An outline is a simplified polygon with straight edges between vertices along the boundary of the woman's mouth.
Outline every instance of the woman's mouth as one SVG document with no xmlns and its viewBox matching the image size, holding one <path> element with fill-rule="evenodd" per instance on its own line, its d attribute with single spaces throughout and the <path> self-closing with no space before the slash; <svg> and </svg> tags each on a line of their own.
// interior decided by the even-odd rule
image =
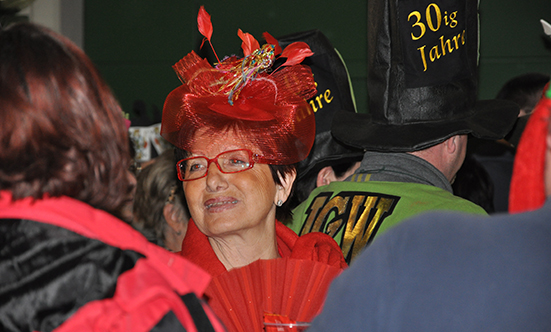
<svg viewBox="0 0 551 332">
<path fill-rule="evenodd" d="M 237 204 L 238 200 L 234 199 L 209 199 L 211 200 L 207 200 L 205 204 L 205 208 L 210 211 L 215 210 L 224 209 L 230 207 L 231 207 L 236 204 Z"/>
</svg>

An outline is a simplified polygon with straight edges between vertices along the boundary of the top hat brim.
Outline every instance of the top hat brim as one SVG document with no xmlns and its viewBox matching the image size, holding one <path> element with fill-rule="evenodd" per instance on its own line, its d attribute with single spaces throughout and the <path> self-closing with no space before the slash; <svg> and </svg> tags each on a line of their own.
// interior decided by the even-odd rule
<svg viewBox="0 0 551 332">
<path fill-rule="evenodd" d="M 511 102 L 503 100 L 486 100 L 477 102 L 469 116 L 457 119 L 449 119 L 431 122 L 430 121 L 394 125 L 385 123 L 375 123 L 369 114 L 361 113 L 340 112 L 333 118 L 332 133 L 335 138 L 345 144 L 366 150 L 386 152 L 408 152 L 422 150 L 438 144 L 455 135 L 472 133 L 476 137 L 484 139 L 499 139 L 504 137 L 511 129 L 519 112 L 518 106 Z"/>
</svg>

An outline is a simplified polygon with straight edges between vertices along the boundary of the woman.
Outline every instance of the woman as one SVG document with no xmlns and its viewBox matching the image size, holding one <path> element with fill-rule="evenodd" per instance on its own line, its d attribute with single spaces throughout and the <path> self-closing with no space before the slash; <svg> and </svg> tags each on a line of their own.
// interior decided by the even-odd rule
<svg viewBox="0 0 551 332">
<path fill-rule="evenodd" d="M 69 40 L 47 29 L 29 23 L 21 23 L 0 31 L 0 188 L 0 320 L 0 331 L 168 331 L 179 330 L 198 331 L 194 321 L 214 325 L 216 332 L 223 329 L 208 307 L 199 300 L 208 282 L 208 274 L 178 256 L 150 243 L 140 234 L 118 218 L 131 186 L 128 168 L 130 161 L 126 129 L 121 108 L 88 57 Z"/>
<path fill-rule="evenodd" d="M 174 252 L 180 252 L 182 243 L 186 233 L 189 217 L 189 212 L 183 194 L 182 187 L 179 183 L 174 164 L 174 150 L 166 150 L 159 156 L 153 159 L 137 176 L 137 186 L 134 198 L 134 217 L 131 224 L 152 242 Z"/>
<path fill-rule="evenodd" d="M 287 204 L 296 175 L 295 164 L 307 156 L 314 140 L 315 132 L 314 114 L 305 100 L 316 93 L 313 77 L 309 68 L 298 64 L 304 57 L 312 54 L 305 43 L 290 44 L 282 53 L 274 37 L 264 34 L 269 43 L 261 48 L 253 37 L 238 30 L 243 42 L 244 58 L 240 59 L 234 56 L 224 59 L 215 68 L 192 52 L 179 61 L 174 67 L 183 84 L 170 93 L 164 104 L 161 135 L 179 149 L 177 168 L 192 218 L 189 223 L 181 254 L 216 277 L 238 268 L 246 267 L 255 261 L 288 258 L 320 262 L 340 270 L 346 266 L 341 250 L 335 242 L 325 234 L 313 233 L 300 238 L 291 230 L 278 221 L 286 218 L 291 213 Z M 222 311 L 226 306 L 211 292 L 211 304 L 230 330 L 239 330 Z M 198 19 L 200 31 L 212 31 L 208 14 L 201 7 Z M 280 66 L 273 66 L 275 55 L 280 54 L 288 60 Z M 324 298 L 325 290 L 319 293 L 319 297 Z M 251 319 L 263 319 L 260 315 Z"/>
</svg>

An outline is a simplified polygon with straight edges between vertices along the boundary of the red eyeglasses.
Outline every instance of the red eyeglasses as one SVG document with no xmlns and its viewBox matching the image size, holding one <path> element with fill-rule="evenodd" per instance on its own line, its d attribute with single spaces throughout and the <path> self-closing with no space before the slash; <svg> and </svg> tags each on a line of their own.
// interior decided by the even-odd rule
<svg viewBox="0 0 551 332">
<path fill-rule="evenodd" d="M 181 181 L 187 181 L 196 180 L 207 176 L 209 165 L 214 162 L 219 170 L 223 173 L 227 174 L 241 172 L 253 168 L 257 156 L 249 149 L 239 149 L 222 152 L 212 159 L 203 156 L 192 157 L 180 160 L 177 164 L 177 170 L 178 176 Z"/>
</svg>

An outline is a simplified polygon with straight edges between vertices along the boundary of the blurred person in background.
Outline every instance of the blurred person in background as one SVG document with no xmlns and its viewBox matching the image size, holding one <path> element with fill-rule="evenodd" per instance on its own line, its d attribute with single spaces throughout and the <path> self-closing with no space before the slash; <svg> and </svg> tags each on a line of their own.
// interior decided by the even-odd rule
<svg viewBox="0 0 551 332">
<path fill-rule="evenodd" d="M 148 240 L 173 252 L 181 251 L 182 242 L 186 234 L 188 222 L 190 218 L 181 183 L 178 179 L 176 172 L 173 150 L 166 150 L 150 164 L 142 169 L 137 178 L 137 186 L 134 198 L 134 218 L 131 224 L 142 233 Z"/>
<path fill-rule="evenodd" d="M 224 331 L 223 327 L 201 297 L 211 278 L 204 271 L 182 258 L 148 242 L 140 233 L 118 218 L 132 187 L 128 169 L 131 163 L 127 133 L 122 110 L 90 59 L 68 39 L 45 28 L 27 23 L 20 23 L 0 31 L 0 190 L 0 327 L 2 331 L 173 331 Z"/>
</svg>

